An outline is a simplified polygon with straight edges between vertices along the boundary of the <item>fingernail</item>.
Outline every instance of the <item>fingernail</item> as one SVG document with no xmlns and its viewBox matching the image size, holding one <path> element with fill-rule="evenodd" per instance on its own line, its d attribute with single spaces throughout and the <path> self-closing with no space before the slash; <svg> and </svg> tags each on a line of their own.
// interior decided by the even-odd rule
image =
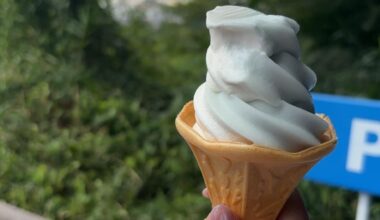
<svg viewBox="0 0 380 220">
<path fill-rule="evenodd" d="M 232 214 L 229 210 L 228 208 L 223 205 L 218 205 L 213 208 L 208 217 L 207 220 L 229 220 L 234 219 Z"/>
<path fill-rule="evenodd" d="M 202 194 L 204 197 L 209 198 L 209 194 L 207 188 L 205 188 L 204 190 L 203 188 Z"/>
</svg>

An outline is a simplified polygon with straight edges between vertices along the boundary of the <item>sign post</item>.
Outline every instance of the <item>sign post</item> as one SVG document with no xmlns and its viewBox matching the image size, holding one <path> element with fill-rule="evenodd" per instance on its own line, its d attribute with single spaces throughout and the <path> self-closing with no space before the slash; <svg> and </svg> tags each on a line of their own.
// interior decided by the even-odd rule
<svg viewBox="0 0 380 220">
<path fill-rule="evenodd" d="M 368 220 L 370 210 L 371 196 L 380 196 L 380 177 L 378 169 L 380 166 L 380 101 L 314 93 L 313 96 L 317 113 L 323 113 L 329 116 L 336 129 L 338 139 L 338 143 L 334 151 L 329 155 L 323 159 L 315 166 L 311 169 L 305 177 L 306 179 L 359 192 L 356 220 Z"/>
<path fill-rule="evenodd" d="M 356 220 L 368 220 L 369 218 L 370 205 L 371 201 L 371 197 L 369 194 L 365 193 L 359 193 L 357 209 L 356 216 Z"/>
</svg>

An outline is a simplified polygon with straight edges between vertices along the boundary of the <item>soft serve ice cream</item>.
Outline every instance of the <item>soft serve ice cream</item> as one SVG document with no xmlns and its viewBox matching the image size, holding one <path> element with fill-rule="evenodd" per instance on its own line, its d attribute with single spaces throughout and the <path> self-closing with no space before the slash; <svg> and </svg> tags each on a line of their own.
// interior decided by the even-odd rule
<svg viewBox="0 0 380 220">
<path fill-rule="evenodd" d="M 309 91 L 314 87 L 316 80 L 315 73 L 301 62 L 299 45 L 296 35 L 300 27 L 294 20 L 281 16 L 266 15 L 251 9 L 231 6 L 217 8 L 207 13 L 207 26 L 210 30 L 211 42 L 206 58 L 208 70 L 206 81 L 196 91 L 193 102 L 186 103 L 176 118 L 176 128 L 191 149 L 196 159 L 209 193 L 212 205 L 224 204 L 242 220 L 275 220 L 291 194 L 307 171 L 334 148 L 337 140 L 333 126 L 326 115 L 314 115 L 314 108 Z"/>
<path fill-rule="evenodd" d="M 197 90 L 194 97 L 194 105 L 196 120 L 194 128 L 201 136 L 208 140 L 249 143 L 295 152 L 311 146 L 320 144 L 322 135 L 328 128 L 328 124 L 314 114 L 314 108 L 309 91 L 313 88 L 316 82 L 316 77 L 313 71 L 301 62 L 299 45 L 296 35 L 299 30 L 299 26 L 296 21 L 283 16 L 269 15 L 247 8 L 234 6 L 222 6 L 208 12 L 206 24 L 210 31 L 211 42 L 207 52 L 206 61 L 208 70 L 206 81 Z"/>
</svg>

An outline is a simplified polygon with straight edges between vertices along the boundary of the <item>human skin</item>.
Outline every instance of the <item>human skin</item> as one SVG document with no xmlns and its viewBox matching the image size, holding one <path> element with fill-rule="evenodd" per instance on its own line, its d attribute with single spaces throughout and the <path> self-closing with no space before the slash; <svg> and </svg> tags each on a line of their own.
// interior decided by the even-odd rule
<svg viewBox="0 0 380 220">
<path fill-rule="evenodd" d="M 301 196 L 297 189 L 291 195 L 280 212 L 279 216 L 278 216 L 277 220 L 307 220 L 309 219 L 307 211 L 305 207 Z M 239 220 L 239 218 L 233 213 L 224 205 L 219 205 L 214 207 L 206 219 L 207 220 Z M 207 198 L 209 198 L 208 191 L 206 187 L 202 192 L 202 195 Z"/>
</svg>

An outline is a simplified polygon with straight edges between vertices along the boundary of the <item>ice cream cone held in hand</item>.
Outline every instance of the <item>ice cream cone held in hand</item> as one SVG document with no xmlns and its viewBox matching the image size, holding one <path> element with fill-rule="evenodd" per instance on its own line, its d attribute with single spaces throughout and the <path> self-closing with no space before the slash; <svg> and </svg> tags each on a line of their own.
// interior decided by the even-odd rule
<svg viewBox="0 0 380 220">
<path fill-rule="evenodd" d="M 325 133 L 326 141 L 319 145 L 314 146 L 302 151 L 293 153 L 265 147 L 253 144 L 247 144 L 213 141 L 208 141 L 201 137 L 192 127 L 195 123 L 194 110 L 192 102 L 186 104 L 176 119 L 176 125 L 179 132 L 189 145 L 196 158 L 208 190 L 213 207 L 220 204 L 228 206 L 241 220 L 274 220 L 277 216 L 286 201 L 304 175 L 315 163 L 332 150 L 336 142 L 336 137 L 332 126 Z M 330 123 L 326 117 L 323 117 L 326 122 Z"/>
<path fill-rule="evenodd" d="M 324 156 L 332 150 L 336 142 L 336 137 L 332 124 L 326 116 L 315 114 L 310 91 L 316 83 L 316 77 L 313 71 L 301 62 L 299 45 L 296 35 L 299 29 L 297 22 L 284 16 L 267 15 L 248 8 L 233 6 L 222 6 L 208 12 L 206 24 L 210 31 L 210 46 L 207 51 L 206 60 L 208 71 L 206 81 L 196 91 L 193 102 L 187 103 L 176 118 L 176 128 L 188 144 L 196 158 L 208 190 L 213 207 L 224 204 L 243 220 L 275 220 L 289 196 L 307 171 Z"/>
</svg>

